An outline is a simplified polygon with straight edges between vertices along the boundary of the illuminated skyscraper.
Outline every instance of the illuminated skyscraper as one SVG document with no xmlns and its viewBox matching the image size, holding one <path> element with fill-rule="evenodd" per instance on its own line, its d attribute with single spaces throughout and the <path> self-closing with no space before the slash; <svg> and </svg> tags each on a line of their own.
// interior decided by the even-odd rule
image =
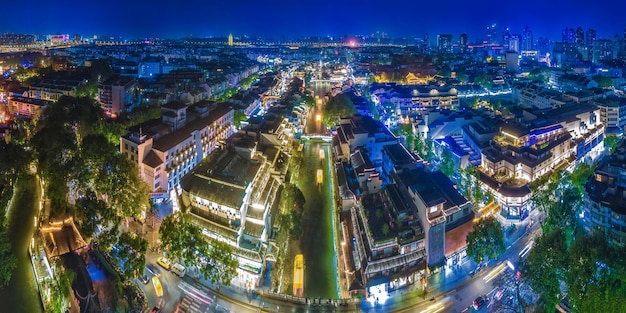
<svg viewBox="0 0 626 313">
<path fill-rule="evenodd" d="M 439 34 L 441 35 L 437 35 L 437 47 L 439 51 L 440 52 L 451 53 L 452 51 L 452 35 L 448 34 Z"/>
<path fill-rule="evenodd" d="M 508 50 L 509 50 L 509 41 L 511 37 L 511 35 L 508 27 L 505 27 L 505 29 L 503 33 L 502 39 L 502 43 L 505 49 Z"/>
<path fill-rule="evenodd" d="M 572 28 L 565 28 L 562 32 L 562 42 L 573 44 L 575 44 L 576 38 L 576 34 L 574 29 Z"/>
<path fill-rule="evenodd" d="M 229 33 L 228 40 L 228 46 L 233 46 L 233 42 L 234 43 L 232 32 L 230 35 Z"/>
<path fill-rule="evenodd" d="M 526 51 L 533 50 L 533 35 L 532 31 L 528 28 L 527 24 L 524 29 L 522 34 L 521 45 L 521 50 Z"/>
<path fill-rule="evenodd" d="M 461 52 L 466 52 L 468 47 L 468 36 L 466 33 L 462 33 L 459 38 L 459 47 Z"/>
<path fill-rule="evenodd" d="M 588 52 L 589 59 L 592 59 L 594 54 L 594 43 L 596 39 L 596 32 L 595 30 L 591 28 L 587 30 L 586 35 L 586 44 Z"/>
<path fill-rule="evenodd" d="M 576 30 L 575 39 L 575 43 L 577 47 L 583 46 L 585 45 L 584 30 L 580 27 L 579 26 Z"/>
</svg>

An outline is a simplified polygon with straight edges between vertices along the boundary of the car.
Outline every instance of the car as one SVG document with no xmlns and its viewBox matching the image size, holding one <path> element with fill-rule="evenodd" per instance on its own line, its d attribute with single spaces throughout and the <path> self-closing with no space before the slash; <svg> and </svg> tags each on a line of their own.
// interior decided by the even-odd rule
<svg viewBox="0 0 626 313">
<path fill-rule="evenodd" d="M 157 264 L 164 268 L 164 269 L 169 270 L 170 270 L 171 264 L 169 260 L 167 258 L 163 257 L 159 257 L 157 260 Z"/>
<path fill-rule="evenodd" d="M 154 286 L 157 297 L 162 297 L 163 295 L 163 288 L 158 277 L 154 276 L 152 278 L 152 282 Z"/>
<path fill-rule="evenodd" d="M 473 302 L 473 307 L 475 310 L 479 310 L 484 304 L 485 306 L 486 300 L 483 296 L 478 296 Z"/>
<path fill-rule="evenodd" d="M 156 276 L 160 276 L 161 274 L 161 270 L 157 267 L 151 264 L 146 264 L 146 270 L 147 270 L 152 273 L 152 274 Z"/>
<path fill-rule="evenodd" d="M 161 312 L 161 311 L 160 307 L 156 306 L 151 310 L 151 313 L 157 313 Z"/>
<path fill-rule="evenodd" d="M 145 274 L 141 276 L 140 279 L 145 286 L 146 283 L 147 285 L 149 281 L 150 281 L 147 275 L 146 276 Z"/>
</svg>

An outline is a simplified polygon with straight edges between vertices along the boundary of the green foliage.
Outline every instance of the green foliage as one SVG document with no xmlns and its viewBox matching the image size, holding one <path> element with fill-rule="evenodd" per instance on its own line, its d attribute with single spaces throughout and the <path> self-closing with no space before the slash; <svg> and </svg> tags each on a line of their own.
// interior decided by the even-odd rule
<svg viewBox="0 0 626 313">
<path fill-rule="evenodd" d="M 66 306 L 70 296 L 71 285 L 75 277 L 75 273 L 72 270 L 66 269 L 61 270 L 54 279 L 52 290 L 51 300 L 48 304 L 47 309 L 53 312 L 65 312 Z"/>
<path fill-rule="evenodd" d="M 549 78 L 549 69 L 545 68 L 534 68 L 534 69 L 530 71 L 528 78 L 532 80 L 538 80 L 544 82 L 548 82 Z"/>
<path fill-rule="evenodd" d="M 137 165 L 121 154 L 116 154 L 96 173 L 94 181 L 95 190 L 100 194 L 106 195 L 106 201 L 122 218 L 133 217 L 137 217 L 145 209 L 150 207 L 149 194 L 150 189 L 147 185 L 140 177 Z"/>
<path fill-rule="evenodd" d="M 473 231 L 469 233 L 466 239 L 467 247 L 467 255 L 478 263 L 482 262 L 487 258 L 495 259 L 499 255 L 505 251 L 504 237 L 501 225 L 494 216 L 488 216 L 475 222 Z"/>
<path fill-rule="evenodd" d="M 8 143 L 4 141 L 0 141 L 0 186 L 5 184 L 13 186 L 17 178 L 27 173 L 29 164 L 32 157 L 30 151 L 26 149 L 24 145 L 18 145 L 12 142 Z"/>
<path fill-rule="evenodd" d="M 613 153 L 615 149 L 615 148 L 621 139 L 616 135 L 612 134 L 611 135 L 607 135 L 604 139 L 604 143 L 606 147 L 608 147 L 610 152 Z"/>
<path fill-rule="evenodd" d="M 198 245 L 197 249 L 207 248 L 205 238 L 200 227 L 192 223 L 190 214 L 182 213 L 170 215 L 164 218 L 159 229 L 159 233 L 162 246 L 171 258 L 183 260 L 190 263 L 197 263 L 197 257 L 192 249 L 188 248 Z"/>
<path fill-rule="evenodd" d="M 298 187 L 290 183 L 286 183 L 283 188 L 280 194 L 280 200 L 279 205 L 280 211 L 279 224 L 282 229 L 287 229 L 292 239 L 300 239 L 303 234 L 303 223 L 302 225 L 303 218 L 305 199 L 304 195 Z"/>
<path fill-rule="evenodd" d="M 441 154 L 441 162 L 439 168 L 446 176 L 451 177 L 455 172 L 455 163 L 452 157 L 452 153 L 447 149 L 443 149 L 442 153 Z"/>
<path fill-rule="evenodd" d="M 598 87 L 603 88 L 611 88 L 614 86 L 613 81 L 610 77 L 606 76 L 598 75 L 596 75 L 591 78 L 598 83 Z"/>
<path fill-rule="evenodd" d="M 568 180 L 561 189 L 557 191 L 556 197 L 557 201 L 548 204 L 547 216 L 544 222 L 543 227 L 544 231 L 554 229 L 559 229 L 563 230 L 574 227 L 576 220 L 576 216 L 582 205 L 582 195 Z"/>
<path fill-rule="evenodd" d="M 355 108 L 352 99 L 348 93 L 341 93 L 333 97 L 329 100 L 323 108 L 323 121 L 326 126 L 331 127 L 335 126 L 341 117 L 352 117 L 355 113 Z"/>
<path fill-rule="evenodd" d="M 219 285 L 225 285 L 227 286 L 231 284 L 233 278 L 237 276 L 238 261 L 232 256 L 233 252 L 232 248 L 228 243 L 212 239 L 209 243 L 210 247 L 208 255 L 208 259 L 212 260 L 213 265 L 206 263 L 200 268 L 200 272 L 204 275 L 204 279 L 208 279 L 211 283 Z"/>
<path fill-rule="evenodd" d="M 126 279 L 137 277 L 142 274 L 145 266 L 145 257 L 148 246 L 148 241 L 134 233 L 124 232 L 120 236 L 117 245 L 117 252 L 115 253 L 121 264 L 123 264 L 123 274 Z"/>
<path fill-rule="evenodd" d="M 536 238 L 533 247 L 526 260 L 522 263 L 521 268 L 522 276 L 529 284 L 535 293 L 540 295 L 548 312 L 554 312 L 556 303 L 560 302 L 561 296 L 560 282 L 565 278 L 565 272 L 567 264 L 567 249 L 565 236 L 562 230 L 558 229 L 547 233 L 543 233 Z"/>
<path fill-rule="evenodd" d="M 239 128 L 242 122 L 247 120 L 247 118 L 244 113 L 243 110 L 235 110 L 234 113 L 234 123 L 235 127 Z"/>
<path fill-rule="evenodd" d="M 490 89 L 493 84 L 493 78 L 491 74 L 485 73 L 479 73 L 481 74 L 477 74 L 474 78 L 474 83 L 482 86 L 488 89 Z"/>
<path fill-rule="evenodd" d="M 90 238 L 94 235 L 98 225 L 107 224 L 114 221 L 101 221 L 100 215 L 106 216 L 105 212 L 110 211 L 105 202 L 98 199 L 95 195 L 91 195 L 78 200 L 76 206 L 76 217 L 79 222 L 81 235 L 85 238 Z"/>
<path fill-rule="evenodd" d="M 465 83 L 467 82 L 469 78 L 467 74 L 466 74 L 464 70 L 458 70 L 456 74 L 456 77 L 460 82 Z"/>
<path fill-rule="evenodd" d="M 439 74 L 440 75 L 446 78 L 452 77 L 451 76 L 452 71 L 451 68 L 447 65 L 445 65 L 440 69 Z"/>
<path fill-rule="evenodd" d="M 582 194 L 584 191 L 583 186 L 587 181 L 590 176 L 594 173 L 595 168 L 586 163 L 579 163 L 574 171 L 570 174 L 570 178 L 574 187 Z"/>
<path fill-rule="evenodd" d="M 249 89 L 252 84 L 259 78 L 259 74 L 257 73 L 255 73 L 240 81 L 239 85 L 244 89 Z"/>
<path fill-rule="evenodd" d="M 385 224 L 383 224 L 382 229 L 382 233 L 385 237 L 386 236 L 389 234 L 390 229 L 388 224 L 386 222 Z"/>
<path fill-rule="evenodd" d="M 17 267 L 17 258 L 13 252 L 12 249 L 7 230 L 3 225 L 0 225 L 0 288 L 8 286 L 14 271 Z"/>
<path fill-rule="evenodd" d="M 619 312 L 626 304 L 626 267 L 623 263 L 626 250 L 609 245 L 606 238 L 600 234 L 593 234 L 589 237 L 585 235 L 578 236 L 568 252 L 569 262 L 565 280 L 567 287 L 570 305 L 574 308 L 574 312 Z"/>
</svg>

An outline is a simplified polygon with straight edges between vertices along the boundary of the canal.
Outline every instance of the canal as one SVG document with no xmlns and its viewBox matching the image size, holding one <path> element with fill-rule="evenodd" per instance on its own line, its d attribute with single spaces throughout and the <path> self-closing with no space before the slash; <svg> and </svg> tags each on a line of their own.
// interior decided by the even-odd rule
<svg viewBox="0 0 626 313">
<path fill-rule="evenodd" d="M 304 296 L 310 298 L 336 299 L 339 293 L 338 289 L 337 258 L 334 237 L 334 206 L 332 198 L 333 187 L 331 162 L 332 158 L 330 145 L 326 142 L 320 141 L 307 141 L 302 152 L 304 156 L 304 163 L 301 168 L 297 184 L 304 194 L 306 200 L 303 219 L 303 237 L 300 243 L 305 262 L 304 285 Z M 322 106 L 317 104 L 310 112 L 306 127 L 306 134 L 327 134 L 328 130 L 317 117 L 321 117 L 322 111 Z M 314 82 L 307 87 L 312 89 L 315 95 L 321 98 L 330 90 L 331 84 L 327 82 Z M 322 174 L 322 183 L 318 184 L 318 169 Z M 324 151 L 322 156 L 320 150 Z"/>
<path fill-rule="evenodd" d="M 303 218 L 304 234 L 301 240 L 301 249 L 305 260 L 304 295 L 309 298 L 315 298 L 334 299 L 338 297 L 337 264 L 333 230 L 333 220 L 334 208 L 332 197 L 333 186 L 331 180 L 331 169 L 329 160 L 330 152 L 330 146 L 327 142 L 308 141 L 304 147 L 304 163 L 302 167 L 298 184 L 306 199 Z M 317 170 L 322 170 L 322 184 L 317 183 Z M 325 152 L 325 160 L 320 159 L 320 149 Z"/>
<path fill-rule="evenodd" d="M 0 290 L 0 312 L 16 312 L 37 313 L 42 312 L 41 302 L 37 289 L 31 263 L 29 259 L 28 250 L 28 246 L 31 240 L 34 230 L 34 218 L 37 213 L 40 197 L 40 189 L 37 180 L 35 176 L 30 175 L 19 179 L 17 186 L 12 202 L 8 221 L 9 237 L 11 241 L 13 251 L 17 257 L 18 264 L 12 276 L 8 286 Z"/>
</svg>

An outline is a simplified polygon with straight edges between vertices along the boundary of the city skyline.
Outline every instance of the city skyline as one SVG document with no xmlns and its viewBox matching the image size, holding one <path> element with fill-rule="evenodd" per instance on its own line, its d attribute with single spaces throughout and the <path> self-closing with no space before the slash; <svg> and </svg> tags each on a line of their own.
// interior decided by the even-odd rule
<svg viewBox="0 0 626 313">
<path fill-rule="evenodd" d="M 392 37 L 420 38 L 428 32 L 432 43 L 437 34 L 452 34 L 456 42 L 460 33 L 468 33 L 470 42 L 485 38 L 487 26 L 495 24 L 499 36 L 507 26 L 512 34 L 521 34 L 526 24 L 534 34 L 534 38 L 545 37 L 555 41 L 560 41 L 562 30 L 567 27 L 597 30 L 597 38 L 613 38 L 614 34 L 622 35 L 625 21 L 619 14 L 619 6 L 607 0 L 595 1 L 593 7 L 584 2 L 557 0 L 547 4 L 537 0 L 525 1 L 523 9 L 505 5 L 499 7 L 488 1 L 468 2 L 453 0 L 444 8 L 438 3 L 408 3 L 404 1 L 393 0 L 384 4 L 372 1 L 351 2 L 344 5 L 345 10 L 329 1 L 318 1 L 314 7 L 309 4 L 276 0 L 269 4 L 246 0 L 236 2 L 212 3 L 178 2 L 174 8 L 167 2 L 159 0 L 149 3 L 141 1 L 130 3 L 115 0 L 107 3 L 85 3 L 67 0 L 64 4 L 41 1 L 14 4 L 13 11 L 27 12 L 28 23 L 24 19 L 24 15 L 9 15 L 0 21 L 0 32 L 50 34 L 60 33 L 79 34 L 83 36 L 103 35 L 134 39 L 150 37 L 174 38 L 187 37 L 223 37 L 229 34 L 276 39 L 287 39 L 305 36 L 322 36 L 369 35 L 376 32 L 385 33 Z"/>
</svg>

